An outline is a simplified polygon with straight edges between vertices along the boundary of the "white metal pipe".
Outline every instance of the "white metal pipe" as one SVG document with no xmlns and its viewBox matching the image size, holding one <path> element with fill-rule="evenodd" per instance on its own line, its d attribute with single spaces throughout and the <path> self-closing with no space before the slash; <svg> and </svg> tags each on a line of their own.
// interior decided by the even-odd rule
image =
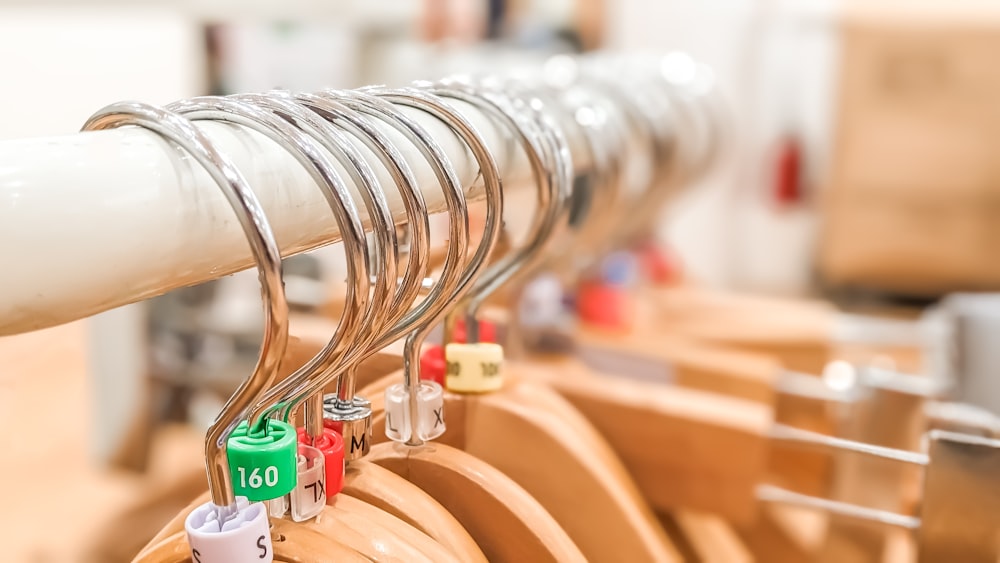
<svg viewBox="0 0 1000 563">
<path fill-rule="evenodd" d="M 11 334 L 56 325 L 251 267 L 249 249 L 233 212 L 209 175 L 182 152 L 147 130 L 131 128 L 58 137 L 0 142 L 0 264 L 4 264 L 0 297 L 0 334 Z M 338 240 L 337 227 L 319 188 L 291 155 L 262 135 L 235 126 L 201 121 L 199 125 L 242 171 L 260 199 L 284 253 L 295 253 Z M 504 172 L 506 190 L 530 178 L 525 156 L 517 147 L 510 155 L 509 133 L 471 105 L 454 103 L 477 126 Z M 403 109 L 431 132 L 455 165 L 471 199 L 481 197 L 476 181 L 478 169 L 463 143 L 441 121 L 419 111 Z M 431 210 L 444 209 L 443 197 L 431 169 L 407 139 L 385 124 L 378 126 L 407 156 Z M 376 171 L 397 217 L 404 219 L 402 202 L 386 171 L 360 143 L 356 143 Z"/>
</svg>

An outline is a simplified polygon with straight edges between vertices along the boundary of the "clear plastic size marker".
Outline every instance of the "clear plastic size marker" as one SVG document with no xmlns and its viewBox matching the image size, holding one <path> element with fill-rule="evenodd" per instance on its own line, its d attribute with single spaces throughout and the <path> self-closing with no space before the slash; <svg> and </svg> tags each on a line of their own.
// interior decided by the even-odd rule
<svg viewBox="0 0 1000 563">
<path fill-rule="evenodd" d="M 303 444 L 299 444 L 298 449 L 297 485 L 291 494 L 291 512 L 292 520 L 296 522 L 302 522 L 320 514 L 327 502 L 325 461 L 323 452 L 317 448 Z"/>
<path fill-rule="evenodd" d="M 288 511 L 290 507 L 289 494 L 266 501 L 269 516 L 276 518 L 283 518 Z"/>
<path fill-rule="evenodd" d="M 418 394 L 418 437 L 422 440 L 431 440 L 443 434 L 445 430 L 443 390 L 441 386 L 431 381 L 421 381 Z M 409 394 L 404 384 L 395 384 L 386 389 L 385 396 L 385 425 L 387 437 L 398 442 L 407 442 L 411 437 L 412 429 L 410 419 Z"/>
</svg>

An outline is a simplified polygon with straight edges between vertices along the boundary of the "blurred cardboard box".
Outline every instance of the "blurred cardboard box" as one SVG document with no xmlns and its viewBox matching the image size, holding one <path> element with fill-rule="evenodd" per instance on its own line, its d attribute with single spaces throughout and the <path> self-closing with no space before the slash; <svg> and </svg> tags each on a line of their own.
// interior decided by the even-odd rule
<svg viewBox="0 0 1000 563">
<path fill-rule="evenodd" d="M 973 2 L 846 2 L 841 19 L 842 56 L 835 114 L 836 135 L 824 205 L 824 224 L 818 261 L 820 273 L 829 285 L 867 288 L 914 295 L 935 295 L 958 290 L 1000 289 L 1000 107 L 1000 2 L 984 0 Z"/>
</svg>

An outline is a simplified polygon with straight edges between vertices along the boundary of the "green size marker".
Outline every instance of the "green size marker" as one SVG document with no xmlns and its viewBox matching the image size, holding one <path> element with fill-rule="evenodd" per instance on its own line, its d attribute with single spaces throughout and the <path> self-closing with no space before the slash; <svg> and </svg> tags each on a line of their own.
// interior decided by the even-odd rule
<svg viewBox="0 0 1000 563">
<path fill-rule="evenodd" d="M 227 451 L 230 470 L 235 494 L 239 496 L 245 496 L 251 501 L 264 501 L 284 496 L 293 490 L 296 485 L 297 438 L 295 430 L 290 424 L 278 420 L 268 419 L 264 431 L 250 433 L 247 422 L 240 423 L 229 438 Z"/>
</svg>

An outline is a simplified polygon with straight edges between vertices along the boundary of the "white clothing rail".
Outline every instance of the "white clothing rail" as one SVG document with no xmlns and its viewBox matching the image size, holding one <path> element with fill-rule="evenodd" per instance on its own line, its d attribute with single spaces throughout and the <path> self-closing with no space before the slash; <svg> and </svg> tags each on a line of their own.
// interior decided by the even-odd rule
<svg viewBox="0 0 1000 563">
<path fill-rule="evenodd" d="M 132 127 L 109 131 L 81 133 L 61 137 L 0 141 L 0 262 L 4 265 L 0 298 L 0 335 L 24 332 L 78 319 L 175 289 L 226 275 L 252 266 L 248 245 L 233 211 L 206 172 L 183 153 L 150 131 Z M 335 221 L 318 186 L 290 154 L 264 136 L 235 126 L 201 121 L 199 125 L 244 174 L 261 201 L 284 254 L 299 252 L 339 240 Z M 531 174 L 521 149 L 506 155 L 508 132 L 470 105 L 453 102 L 480 131 L 504 172 L 505 190 L 525 185 Z M 464 144 L 442 122 L 420 111 L 404 109 L 431 133 L 452 160 L 471 200 L 482 196 L 475 182 L 479 170 Z M 404 152 L 417 177 L 430 209 L 443 211 L 444 199 L 431 169 L 408 140 L 385 124 L 378 126 Z M 385 187 L 392 208 L 400 220 L 405 220 L 401 199 L 385 169 L 358 143 Z M 573 149 L 574 159 L 582 159 L 581 151 Z"/>
</svg>

